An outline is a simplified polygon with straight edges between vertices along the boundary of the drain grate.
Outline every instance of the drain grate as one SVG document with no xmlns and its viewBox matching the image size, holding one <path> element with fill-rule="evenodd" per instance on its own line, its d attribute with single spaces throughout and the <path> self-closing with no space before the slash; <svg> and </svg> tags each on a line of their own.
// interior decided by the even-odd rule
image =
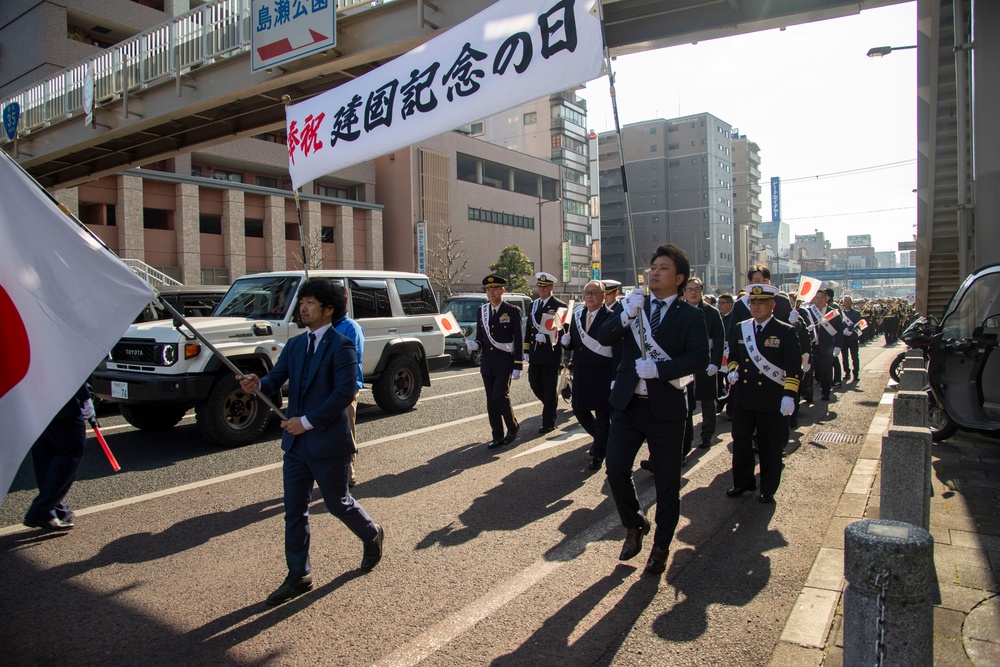
<svg viewBox="0 0 1000 667">
<path fill-rule="evenodd" d="M 848 434 L 828 432 L 819 432 L 812 437 L 812 443 L 855 444 L 862 442 L 864 436 Z"/>
</svg>

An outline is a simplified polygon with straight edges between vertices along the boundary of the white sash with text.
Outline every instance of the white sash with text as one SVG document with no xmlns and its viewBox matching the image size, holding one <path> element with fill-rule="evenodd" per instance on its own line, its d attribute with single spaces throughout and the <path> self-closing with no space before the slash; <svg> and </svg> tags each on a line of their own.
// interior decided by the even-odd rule
<svg viewBox="0 0 1000 667">
<path fill-rule="evenodd" d="M 753 318 L 742 321 L 741 328 L 745 347 L 751 360 L 761 373 L 783 387 L 786 375 L 784 370 L 774 365 L 768 360 L 763 355 L 757 347 L 753 328 L 755 321 Z"/>
</svg>

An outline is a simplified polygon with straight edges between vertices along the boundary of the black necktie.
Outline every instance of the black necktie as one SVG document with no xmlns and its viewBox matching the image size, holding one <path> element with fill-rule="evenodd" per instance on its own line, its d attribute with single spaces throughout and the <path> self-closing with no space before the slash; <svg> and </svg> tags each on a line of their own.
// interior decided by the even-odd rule
<svg viewBox="0 0 1000 667">
<path fill-rule="evenodd" d="M 655 334 L 661 321 L 662 313 L 662 307 L 665 302 L 661 300 L 655 299 L 653 301 L 654 307 L 651 319 L 651 333 Z"/>
<path fill-rule="evenodd" d="M 759 338 L 761 334 L 762 330 L 762 325 L 758 323 L 756 326 L 756 336 Z"/>
<path fill-rule="evenodd" d="M 314 346 L 316 339 L 316 335 L 312 332 L 307 333 L 307 348 L 305 358 L 305 365 L 307 369 L 310 367 L 313 358 L 314 352 Z"/>
</svg>

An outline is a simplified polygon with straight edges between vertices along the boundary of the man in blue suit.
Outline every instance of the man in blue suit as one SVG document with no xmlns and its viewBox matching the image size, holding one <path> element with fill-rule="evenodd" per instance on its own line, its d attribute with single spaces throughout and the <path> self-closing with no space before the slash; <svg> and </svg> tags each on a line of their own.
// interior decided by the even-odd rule
<svg viewBox="0 0 1000 667">
<path fill-rule="evenodd" d="M 332 322 L 346 316 L 345 287 L 322 278 L 314 278 L 305 282 L 299 294 L 299 315 L 309 332 L 290 339 L 272 370 L 262 380 L 253 374 L 237 377 L 246 393 L 276 394 L 287 380 L 289 396 L 286 420 L 281 422 L 282 434 L 285 522 L 285 547 L 288 575 L 280 587 L 266 601 L 273 605 L 287 601 L 311 589 L 313 585 L 309 555 L 310 533 L 308 508 L 315 480 L 330 512 L 344 523 L 364 544 L 361 570 L 368 572 L 381 560 L 384 531 L 351 495 L 348 487 L 351 456 L 357 451 L 346 413 L 356 394 L 357 358 L 354 343 L 333 328 Z"/>
<path fill-rule="evenodd" d="M 693 381 L 693 374 L 704 370 L 709 364 L 708 332 L 703 311 L 679 299 L 691 270 L 685 250 L 666 242 L 657 247 L 651 258 L 648 282 L 653 304 L 647 304 L 642 290 L 636 290 L 624 301 L 621 315 L 608 317 L 594 334 L 602 345 L 612 345 L 621 340 L 623 349 L 610 399 L 613 410 L 606 456 L 606 466 L 609 485 L 627 535 L 619 559 L 628 560 L 641 553 L 643 536 L 652 529 L 638 500 L 632 473 L 636 455 L 644 440 L 648 443 L 656 493 L 656 529 L 646 571 L 656 576 L 665 571 L 668 551 L 679 517 L 679 497 L 682 451 L 687 411 L 686 384 Z"/>
</svg>

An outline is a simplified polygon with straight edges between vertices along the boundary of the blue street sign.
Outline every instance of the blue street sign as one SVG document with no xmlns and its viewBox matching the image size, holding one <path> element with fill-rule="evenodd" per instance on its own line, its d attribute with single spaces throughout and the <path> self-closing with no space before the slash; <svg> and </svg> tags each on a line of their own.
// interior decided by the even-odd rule
<svg viewBox="0 0 1000 667">
<path fill-rule="evenodd" d="M 772 221 L 781 221 L 780 200 L 780 177 L 771 177 L 771 215 Z"/>
<path fill-rule="evenodd" d="M 4 107 L 3 114 L 3 122 L 5 131 L 8 139 L 13 140 L 16 136 L 20 113 L 20 107 L 18 102 L 10 102 Z"/>
</svg>

